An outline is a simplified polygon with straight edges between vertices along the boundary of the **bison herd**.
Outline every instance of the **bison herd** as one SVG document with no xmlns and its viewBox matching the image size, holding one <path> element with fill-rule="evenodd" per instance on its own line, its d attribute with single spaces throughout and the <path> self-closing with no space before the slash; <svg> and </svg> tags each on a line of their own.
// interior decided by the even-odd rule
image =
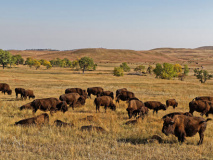
<svg viewBox="0 0 213 160">
<path fill-rule="evenodd" d="M 60 95 L 59 98 L 50 98 L 36 99 L 31 102 L 24 105 L 19 108 L 20 110 L 27 109 L 32 109 L 33 114 L 38 110 L 46 111 L 50 111 L 51 116 L 55 112 L 60 111 L 64 113 L 69 110 L 67 109 L 70 107 L 74 110 L 75 107 L 79 105 L 85 105 L 87 97 L 91 99 L 91 95 L 97 96 L 94 100 L 94 104 L 96 108 L 96 112 L 100 112 L 100 106 L 104 106 L 105 112 L 109 107 L 112 111 L 116 111 L 116 104 L 113 102 L 114 98 L 117 103 L 121 101 L 125 101 L 128 103 L 128 107 L 126 109 L 129 119 L 135 116 L 136 120 L 133 121 L 136 122 L 138 118 L 144 118 L 144 116 L 148 114 L 149 110 L 153 110 L 153 115 L 158 113 L 159 110 L 165 110 L 171 105 L 174 109 L 178 106 L 178 102 L 174 99 L 168 99 L 165 104 L 158 101 L 149 101 L 143 102 L 137 98 L 133 92 L 129 91 L 125 88 L 120 89 L 116 90 L 116 94 L 115 98 L 112 91 L 104 91 L 104 89 L 100 87 L 92 87 L 85 90 L 78 88 L 68 88 L 65 90 L 65 94 Z M 207 121 L 211 120 L 210 118 L 206 119 L 201 117 L 197 117 L 193 116 L 193 112 L 196 111 L 201 113 L 201 116 L 206 115 L 207 118 L 209 114 L 213 114 L 213 97 L 205 96 L 194 98 L 189 104 L 189 112 L 176 112 L 170 113 L 162 117 L 163 121 L 164 121 L 162 131 L 166 135 L 172 134 L 178 137 L 178 142 L 184 142 L 185 137 L 190 137 L 194 136 L 198 131 L 200 139 L 198 144 L 202 144 L 204 136 L 204 132 L 207 125 Z M 22 120 L 15 122 L 15 125 L 23 125 L 40 124 L 44 124 L 49 123 L 49 118 L 48 114 L 44 113 L 38 116 Z M 20 93 L 21 99 L 36 98 L 32 90 L 21 88 L 15 88 L 16 99 Z M 0 83 L 0 91 L 5 94 L 11 95 L 12 91 L 7 83 Z M 53 123 L 57 126 L 73 126 L 73 123 L 67 123 L 57 120 Z M 102 129 L 92 126 L 83 126 L 82 130 L 96 128 L 97 131 Z"/>
</svg>

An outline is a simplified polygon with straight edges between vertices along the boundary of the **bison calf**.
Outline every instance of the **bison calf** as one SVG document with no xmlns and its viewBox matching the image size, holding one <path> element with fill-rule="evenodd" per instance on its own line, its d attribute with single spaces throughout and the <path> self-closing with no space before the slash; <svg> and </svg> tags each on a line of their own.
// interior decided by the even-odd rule
<svg viewBox="0 0 213 160">
<path fill-rule="evenodd" d="M 155 111 L 157 115 L 159 109 L 160 110 L 166 110 L 167 109 L 166 105 L 165 105 L 158 101 L 148 101 L 144 103 L 147 108 L 154 110 L 153 113 L 153 115 Z"/>
<path fill-rule="evenodd" d="M 25 89 L 24 97 L 26 100 L 28 96 L 29 100 L 30 98 L 34 99 L 35 97 L 34 92 L 33 94 L 33 90 L 28 90 L 30 89 L 26 90 Z"/>
<path fill-rule="evenodd" d="M 22 125 L 26 126 L 31 125 L 35 125 L 48 124 L 49 122 L 49 115 L 46 113 L 44 113 L 35 117 L 30 118 L 21 120 L 17 122 L 15 122 L 15 125 Z"/>
<path fill-rule="evenodd" d="M 206 128 L 207 124 L 207 121 L 212 120 L 210 119 L 205 120 L 204 118 L 198 117 L 193 117 L 182 115 L 175 115 L 173 118 L 167 117 L 164 120 L 163 129 L 162 127 L 162 132 L 166 135 L 172 134 L 178 137 L 178 141 L 180 142 L 184 142 L 185 138 L 186 137 L 190 137 L 194 136 L 198 131 L 200 138 L 198 145 L 203 143 L 204 136 L 204 132 Z"/>
<path fill-rule="evenodd" d="M 96 106 L 96 112 L 99 111 L 100 112 L 99 108 L 101 107 L 99 106 L 104 106 L 105 111 L 105 113 L 108 106 L 110 109 L 115 111 L 116 109 L 116 107 L 114 103 L 113 102 L 112 98 L 108 96 L 103 96 L 95 98 L 94 102 Z"/>
<path fill-rule="evenodd" d="M 174 99 L 168 99 L 166 102 L 167 109 L 169 106 L 173 106 L 174 109 L 176 109 L 174 108 L 178 106 L 178 102 Z"/>
</svg>

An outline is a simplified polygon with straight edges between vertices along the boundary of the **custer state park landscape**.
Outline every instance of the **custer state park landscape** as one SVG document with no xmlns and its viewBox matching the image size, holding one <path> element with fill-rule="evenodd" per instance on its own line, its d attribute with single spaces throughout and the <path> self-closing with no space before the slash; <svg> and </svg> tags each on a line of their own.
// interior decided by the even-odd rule
<svg viewBox="0 0 213 160">
<path fill-rule="evenodd" d="M 47 70 L 43 65 L 39 69 L 31 68 L 27 65 L 17 65 L 0 70 L 1 79 L 0 82 L 9 84 L 12 91 L 11 95 L 0 93 L 0 159 L 105 159 L 150 159 L 154 160 L 163 159 L 198 159 L 207 160 L 213 158 L 213 139 L 212 135 L 213 131 L 213 121 L 208 121 L 204 136 L 203 145 L 197 145 L 200 138 L 198 133 L 192 137 L 187 137 L 183 143 L 178 142 L 178 138 L 173 135 L 166 136 L 162 131 L 164 121 L 162 117 L 167 114 L 174 112 L 189 112 L 189 102 L 198 96 L 213 96 L 213 79 L 207 80 L 206 83 L 201 83 L 194 75 L 194 68 L 206 69 L 209 73 L 213 73 L 213 51 L 211 47 L 201 47 L 196 49 L 172 48 L 161 48 L 145 51 L 123 50 L 115 50 L 100 48 L 93 48 L 72 50 L 68 51 L 36 50 L 9 50 L 12 55 L 20 54 L 26 60 L 27 57 L 50 60 L 57 58 L 67 58 L 72 61 L 85 56 L 91 57 L 97 65 L 96 71 L 87 71 L 83 74 L 81 70 L 77 70 L 70 68 L 53 67 Z M 57 98 L 64 93 L 66 88 L 81 88 L 85 90 L 91 87 L 101 87 L 106 91 L 113 91 L 114 95 L 117 89 L 124 88 L 134 93 L 137 98 L 143 102 L 150 101 L 159 101 L 165 105 L 167 99 L 176 99 L 179 105 L 175 109 L 171 106 L 164 110 L 159 110 L 157 114 L 153 114 L 153 110 L 149 110 L 149 113 L 142 118 L 138 118 L 135 124 L 124 124 L 131 120 L 136 120 L 135 116 L 130 119 L 126 110 L 128 106 L 128 101 L 120 101 L 118 104 L 114 98 L 113 102 L 116 106 L 116 112 L 107 107 L 106 114 L 103 106 L 100 107 L 100 112 L 96 112 L 96 107 L 94 103 L 96 96 L 92 95 L 91 99 L 87 97 L 85 105 L 78 105 L 73 109 L 69 107 L 68 111 L 64 113 L 59 111 L 51 115 L 49 111 L 45 112 L 39 110 L 34 114 L 31 109 L 20 110 L 19 107 L 35 100 L 33 99 L 26 99 L 16 98 L 15 92 L 15 88 L 23 88 L 33 90 L 36 99 L 53 97 Z M 170 80 L 156 78 L 154 73 L 150 74 L 136 75 L 134 69 L 137 65 L 143 65 L 147 68 L 150 64 L 154 69 L 157 62 L 162 64 L 164 63 L 179 64 L 183 67 L 186 63 L 189 68 L 189 75 L 182 81 L 175 77 Z M 49 124 L 24 126 L 14 124 L 18 121 L 40 115 L 46 112 L 49 116 Z M 125 72 L 123 76 L 118 77 L 113 75 L 113 71 L 114 67 L 119 67 L 122 62 L 127 62 L 131 69 L 130 72 Z M 60 127 L 55 125 L 54 120 L 60 120 L 64 122 L 74 124 L 71 126 Z M 105 131 L 102 132 L 97 129 L 87 130 L 82 130 L 81 127 L 90 125 L 100 127 Z M 194 112 L 193 116 L 201 117 L 200 112 Z M 155 135 L 161 139 L 151 139 Z M 208 118 L 213 118 L 211 113 Z M 208 119 L 204 114 L 203 118 Z"/>
</svg>

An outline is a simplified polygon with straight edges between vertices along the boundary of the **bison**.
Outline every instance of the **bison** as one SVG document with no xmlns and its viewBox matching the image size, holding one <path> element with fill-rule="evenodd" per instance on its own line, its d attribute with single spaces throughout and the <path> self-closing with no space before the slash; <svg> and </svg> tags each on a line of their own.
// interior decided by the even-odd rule
<svg viewBox="0 0 213 160">
<path fill-rule="evenodd" d="M 16 97 L 17 99 L 19 94 L 20 94 L 22 99 L 25 95 L 25 89 L 23 88 L 15 88 Z"/>
<path fill-rule="evenodd" d="M 100 112 L 99 108 L 101 107 L 99 106 L 104 106 L 105 111 L 105 113 L 108 106 L 110 109 L 115 111 L 116 109 L 116 107 L 114 103 L 113 102 L 112 98 L 108 96 L 103 96 L 95 98 L 94 102 L 96 106 L 96 114 L 98 110 Z"/>
<path fill-rule="evenodd" d="M 123 88 L 116 90 L 116 98 L 121 92 L 122 91 L 127 91 L 127 89 L 126 88 Z"/>
<path fill-rule="evenodd" d="M 5 92 L 9 95 L 13 94 L 12 93 L 12 90 L 11 90 L 9 85 L 6 83 L 0 83 L 0 91 L 3 91 L 1 92 L 5 94 Z"/>
<path fill-rule="evenodd" d="M 114 98 L 114 93 L 110 91 L 103 91 L 100 96 L 110 96 L 113 100 Z"/>
<path fill-rule="evenodd" d="M 119 100 L 126 101 L 130 99 L 135 97 L 134 93 L 129 91 L 121 91 L 120 94 L 118 94 L 116 101 L 117 102 L 119 103 Z"/>
<path fill-rule="evenodd" d="M 21 125 L 26 126 L 31 125 L 35 125 L 48 124 L 49 122 L 49 115 L 46 113 L 44 113 L 35 117 L 30 118 L 21 120 L 17 122 L 15 122 L 15 125 Z"/>
<path fill-rule="evenodd" d="M 136 117 L 138 115 L 142 117 L 143 118 L 145 114 L 148 114 L 148 108 L 146 107 L 145 106 L 143 102 L 139 100 L 132 100 L 128 102 L 130 103 L 129 104 L 127 109 L 126 109 L 128 113 L 129 119 L 134 115 Z"/>
<path fill-rule="evenodd" d="M 67 127 L 68 126 L 73 127 L 75 125 L 72 123 L 67 123 L 60 120 L 55 120 L 54 123 L 57 127 Z"/>
<path fill-rule="evenodd" d="M 167 101 L 166 99 L 166 103 L 167 109 L 169 106 L 173 106 L 174 109 L 176 109 L 174 108 L 178 106 L 178 102 L 174 99 L 168 99 Z"/>
<path fill-rule="evenodd" d="M 98 98 L 104 90 L 103 88 L 99 87 L 93 87 L 91 88 L 87 88 L 88 97 L 92 98 L 91 97 L 91 93 L 93 95 L 96 95 Z"/>
<path fill-rule="evenodd" d="M 63 112 L 64 114 L 67 110 L 68 111 L 67 103 L 64 101 L 60 101 L 59 99 L 55 98 L 46 98 L 42 99 L 38 99 L 34 100 L 31 104 L 33 110 L 33 114 L 34 113 L 39 109 L 43 111 L 50 111 L 51 115 L 53 115 L 53 112 L 59 111 L 59 110 Z"/>
<path fill-rule="evenodd" d="M 25 90 L 24 97 L 26 100 L 28 96 L 29 100 L 30 98 L 34 99 L 35 97 L 34 93 L 32 92 L 34 91 L 27 89 L 29 90 Z"/>
<path fill-rule="evenodd" d="M 190 108 L 189 112 L 193 115 L 193 113 L 194 111 L 201 112 L 202 117 L 203 115 L 208 113 L 210 109 L 210 105 L 209 105 L 208 101 L 197 100 L 195 101 L 191 101 L 189 104 L 189 110 Z"/>
<path fill-rule="evenodd" d="M 32 102 L 30 102 L 26 104 L 21 106 L 22 107 L 19 107 L 20 110 L 27 109 L 32 109 Z"/>
<path fill-rule="evenodd" d="M 206 128 L 207 124 L 207 121 L 212 120 L 210 119 L 205 120 L 204 118 L 200 117 L 193 117 L 182 115 L 174 115 L 174 117 L 173 118 L 169 117 L 166 117 L 164 120 L 163 129 L 162 127 L 162 132 L 166 135 L 172 134 L 178 137 L 178 141 L 180 142 L 184 142 L 186 136 L 187 137 L 191 137 L 195 135 L 198 131 L 200 138 L 198 145 L 199 145 L 203 143 L 204 136 L 204 132 Z"/>
<path fill-rule="evenodd" d="M 77 93 L 82 96 L 84 96 L 85 100 L 87 97 L 87 95 L 86 90 L 82 90 L 81 88 L 68 88 L 65 90 L 65 94 L 72 93 Z"/>
<path fill-rule="evenodd" d="M 158 101 L 148 101 L 144 103 L 147 108 L 152 109 L 153 109 L 153 115 L 155 111 L 157 115 L 159 109 L 160 110 L 166 110 L 167 109 L 166 105 L 165 105 Z"/>
<path fill-rule="evenodd" d="M 64 94 L 59 97 L 60 100 L 62 101 L 66 101 L 67 104 L 71 107 L 72 107 L 73 111 L 75 107 L 77 107 L 75 106 L 79 104 L 84 105 L 85 103 L 85 99 L 82 95 L 81 97 L 78 93 L 67 93 L 69 94 Z"/>
<path fill-rule="evenodd" d="M 200 96 L 202 97 L 197 97 L 192 100 L 192 101 L 195 100 L 200 100 L 209 101 L 213 101 L 213 97 L 207 96 Z"/>
</svg>

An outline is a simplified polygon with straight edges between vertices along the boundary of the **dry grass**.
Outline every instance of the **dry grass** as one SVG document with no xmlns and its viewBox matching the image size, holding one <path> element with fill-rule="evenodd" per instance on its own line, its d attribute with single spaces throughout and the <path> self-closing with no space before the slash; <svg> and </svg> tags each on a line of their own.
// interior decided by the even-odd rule
<svg viewBox="0 0 213 160">
<path fill-rule="evenodd" d="M 163 122 L 160 118 L 166 114 L 175 111 L 188 111 L 188 104 L 194 97 L 204 95 L 213 95 L 213 81 L 209 80 L 206 84 L 200 84 L 199 81 L 192 76 L 187 77 L 185 81 L 171 80 L 163 80 L 155 79 L 154 76 L 144 76 L 126 75 L 123 77 L 114 77 L 111 73 L 114 64 L 102 64 L 93 72 L 86 72 L 86 74 L 77 74 L 69 69 L 54 68 L 50 70 L 41 69 L 36 70 L 23 66 L 19 66 L 16 68 L 2 70 L 0 68 L 1 81 L 9 84 L 14 93 L 15 87 L 21 87 L 34 90 L 36 98 L 58 97 L 63 94 L 65 89 L 71 87 L 79 87 L 85 89 L 88 87 L 98 86 L 102 87 L 106 90 L 116 91 L 116 89 L 125 87 L 134 92 L 141 101 L 156 100 L 163 102 L 170 98 L 176 98 L 180 105 L 174 110 L 171 106 L 167 111 L 159 111 L 158 115 L 153 115 L 151 111 L 147 117 L 134 125 L 124 125 L 128 120 L 128 116 L 126 111 L 127 105 L 125 102 L 118 103 L 116 112 L 108 110 L 104 114 L 104 108 L 100 108 L 101 113 L 96 113 L 94 102 L 94 96 L 86 101 L 86 105 L 79 107 L 74 110 L 70 109 L 65 114 L 58 112 L 50 117 L 50 125 L 41 127 L 22 127 L 13 125 L 16 121 L 33 116 L 31 110 L 18 111 L 18 107 L 31 101 L 30 100 L 24 101 L 15 99 L 15 94 L 9 95 L 0 94 L 0 159 L 96 159 L 172 159 L 212 159 L 213 139 L 212 140 L 213 125 L 210 121 L 205 132 L 204 144 L 200 146 L 196 145 L 199 139 L 198 135 L 187 139 L 183 144 L 179 144 L 176 137 L 171 135 L 167 137 L 161 131 Z M 81 132 L 80 127 L 84 125 L 91 125 L 103 127 L 108 133 L 86 132 Z M 73 122 L 75 126 L 72 128 L 67 127 L 61 128 L 53 126 L 53 123 L 57 118 L 65 122 Z M 156 134 L 163 138 L 163 143 L 148 143 L 147 140 Z M 93 121 L 79 120 L 89 115 L 95 116 Z M 35 115 L 43 113 L 39 111 Z M 200 116 L 196 112 L 195 115 Z M 209 118 L 213 118 L 211 114 Z"/>
</svg>

